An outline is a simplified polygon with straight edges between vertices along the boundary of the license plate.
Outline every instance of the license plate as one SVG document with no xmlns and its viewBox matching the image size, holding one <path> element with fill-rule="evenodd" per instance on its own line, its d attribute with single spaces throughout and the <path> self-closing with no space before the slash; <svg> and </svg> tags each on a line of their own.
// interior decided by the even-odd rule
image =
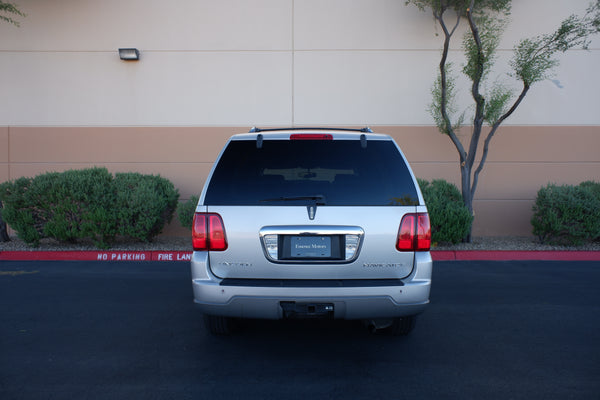
<svg viewBox="0 0 600 400">
<path fill-rule="evenodd" d="M 291 241 L 291 256 L 294 258 L 327 258 L 331 257 L 331 237 L 325 236 L 294 236 Z"/>
</svg>

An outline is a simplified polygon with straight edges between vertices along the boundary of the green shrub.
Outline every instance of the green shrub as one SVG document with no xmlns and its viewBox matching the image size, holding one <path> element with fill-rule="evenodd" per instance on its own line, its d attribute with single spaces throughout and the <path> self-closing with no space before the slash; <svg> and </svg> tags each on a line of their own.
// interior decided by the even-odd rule
<svg viewBox="0 0 600 400">
<path fill-rule="evenodd" d="M 192 229 L 193 219 L 196 208 L 199 198 L 200 197 L 195 195 L 190 197 L 187 201 L 180 203 L 177 208 L 177 212 L 179 221 L 182 226 L 191 230 Z"/>
<path fill-rule="evenodd" d="M 159 176 L 149 175 L 144 175 L 137 173 L 116 173 L 114 180 L 116 191 L 116 199 L 115 208 L 117 213 L 118 229 L 118 235 L 135 238 L 144 241 L 150 241 L 161 232 L 165 225 L 170 222 L 177 205 L 179 195 L 173 184 L 168 180 Z"/>
<path fill-rule="evenodd" d="M 456 186 L 444 180 L 434 180 L 430 182 L 425 180 L 419 179 L 419 184 L 425 200 L 429 214 L 431 226 L 433 243 L 458 243 L 467 238 L 473 219 L 463 202 L 461 193 Z"/>
<path fill-rule="evenodd" d="M 17 232 L 18 236 L 26 242 L 37 245 L 43 232 L 43 223 L 44 215 L 40 215 L 43 211 L 40 207 L 31 209 L 27 205 L 32 203 L 34 198 L 38 197 L 35 188 L 31 188 L 33 178 L 20 178 L 12 182 L 5 182 L 0 185 L 0 197 L 3 203 L 2 216 L 3 220 Z"/>
<path fill-rule="evenodd" d="M 571 245 L 580 245 L 586 242 L 600 240 L 600 183 L 586 181 L 577 186 L 565 185 L 560 186 L 551 184 L 539 189 L 533 208 L 533 215 L 531 221 L 533 228 L 533 233 L 544 243 Z"/>
<path fill-rule="evenodd" d="M 53 172 L 41 175 L 35 178 L 20 178 L 13 182 L 6 182 L 0 186 L 0 192 L 5 208 L 3 215 L 7 224 L 17 232 L 18 236 L 28 243 L 38 245 L 41 238 L 50 237 L 65 242 L 73 242 L 81 238 L 89 238 L 101 244 L 114 235 L 114 225 L 100 229 L 107 221 L 104 215 L 105 210 L 109 210 L 113 200 L 110 189 L 111 176 L 106 169 L 93 168 L 80 171 Z"/>
<path fill-rule="evenodd" d="M 61 241 L 74 242 L 80 238 L 90 238 L 98 243 L 103 244 L 114 237 L 115 227 L 107 213 L 111 208 L 114 198 L 111 188 L 112 175 L 106 169 L 100 168 L 91 168 L 82 170 L 70 170 L 59 174 L 54 172 L 51 177 L 45 197 L 47 202 L 44 208 L 51 212 L 44 228 L 44 236 L 56 238 Z"/>
<path fill-rule="evenodd" d="M 177 203 L 178 193 L 170 181 L 160 177 L 137 174 L 118 174 L 114 177 L 104 168 L 91 168 L 80 170 L 72 170 L 61 173 L 53 172 L 39 175 L 34 178 L 23 178 L 0 184 L 0 198 L 4 203 L 3 218 L 25 242 L 37 246 L 42 238 L 52 238 L 65 242 L 74 242 L 79 239 L 87 238 L 92 240 L 100 247 L 106 247 L 118 235 L 145 240 L 150 240 L 159 233 L 167 222 L 171 219 Z"/>
</svg>

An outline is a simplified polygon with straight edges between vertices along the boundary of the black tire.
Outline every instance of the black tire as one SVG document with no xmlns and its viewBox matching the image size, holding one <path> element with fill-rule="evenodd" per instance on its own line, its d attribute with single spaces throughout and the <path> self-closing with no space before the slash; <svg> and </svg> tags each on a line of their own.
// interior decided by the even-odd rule
<svg viewBox="0 0 600 400">
<path fill-rule="evenodd" d="M 211 334 L 216 335 L 228 335 L 232 334 L 235 330 L 235 321 L 233 318 L 221 316 L 210 315 L 204 314 L 204 323 L 206 328 Z"/>
<path fill-rule="evenodd" d="M 415 328 L 417 316 L 413 315 L 394 319 L 392 325 L 388 329 L 390 334 L 396 336 L 405 336 L 409 334 Z"/>
</svg>

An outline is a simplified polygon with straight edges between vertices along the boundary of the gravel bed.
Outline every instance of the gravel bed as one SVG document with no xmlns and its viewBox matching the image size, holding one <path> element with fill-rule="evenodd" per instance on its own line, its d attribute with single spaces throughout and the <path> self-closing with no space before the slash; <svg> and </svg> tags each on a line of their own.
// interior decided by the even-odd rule
<svg viewBox="0 0 600 400">
<path fill-rule="evenodd" d="M 600 251 L 600 242 L 589 243 L 579 246 L 564 246 L 544 244 L 540 243 L 537 238 L 530 236 L 526 237 L 516 236 L 508 237 L 474 237 L 471 243 L 461 243 L 453 245 L 445 244 L 440 244 L 431 248 L 434 250 L 505 250 L 538 251 Z"/>
<path fill-rule="evenodd" d="M 435 245 L 431 250 L 531 250 L 554 251 L 600 251 L 600 243 L 591 243 L 580 246 L 558 246 L 541 244 L 535 237 L 524 237 L 513 236 L 509 237 L 474 237 L 471 243 L 462 243 L 454 245 L 444 244 Z M 191 251 L 191 238 L 187 236 L 159 236 L 152 242 L 148 243 L 130 240 L 117 240 L 109 250 L 147 251 L 158 250 Z M 11 236 L 11 242 L 0 242 L 0 251 L 39 251 L 100 250 L 90 241 L 81 241 L 73 244 L 61 243 L 52 239 L 43 239 L 38 248 L 29 246 L 15 236 Z"/>
<path fill-rule="evenodd" d="M 107 250 L 112 251 L 116 250 L 139 251 L 165 250 L 184 251 L 192 251 L 191 236 L 160 236 L 151 242 L 144 242 L 132 240 L 117 239 L 109 249 L 99 249 L 91 240 L 81 240 L 75 243 L 65 243 L 59 242 L 53 239 L 41 239 L 39 247 L 32 247 L 28 245 L 16 236 L 11 236 L 11 242 L 0 242 L 0 251 L 84 251 Z"/>
</svg>

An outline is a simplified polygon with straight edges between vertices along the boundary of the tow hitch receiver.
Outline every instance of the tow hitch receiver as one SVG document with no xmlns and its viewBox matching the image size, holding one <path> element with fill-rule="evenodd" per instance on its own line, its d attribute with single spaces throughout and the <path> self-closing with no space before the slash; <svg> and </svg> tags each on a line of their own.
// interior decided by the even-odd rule
<svg viewBox="0 0 600 400">
<path fill-rule="evenodd" d="M 334 304 L 330 303 L 300 303 L 284 301 L 279 303 L 283 311 L 283 317 L 287 319 L 312 319 L 310 318 L 332 319 L 334 315 Z"/>
</svg>

